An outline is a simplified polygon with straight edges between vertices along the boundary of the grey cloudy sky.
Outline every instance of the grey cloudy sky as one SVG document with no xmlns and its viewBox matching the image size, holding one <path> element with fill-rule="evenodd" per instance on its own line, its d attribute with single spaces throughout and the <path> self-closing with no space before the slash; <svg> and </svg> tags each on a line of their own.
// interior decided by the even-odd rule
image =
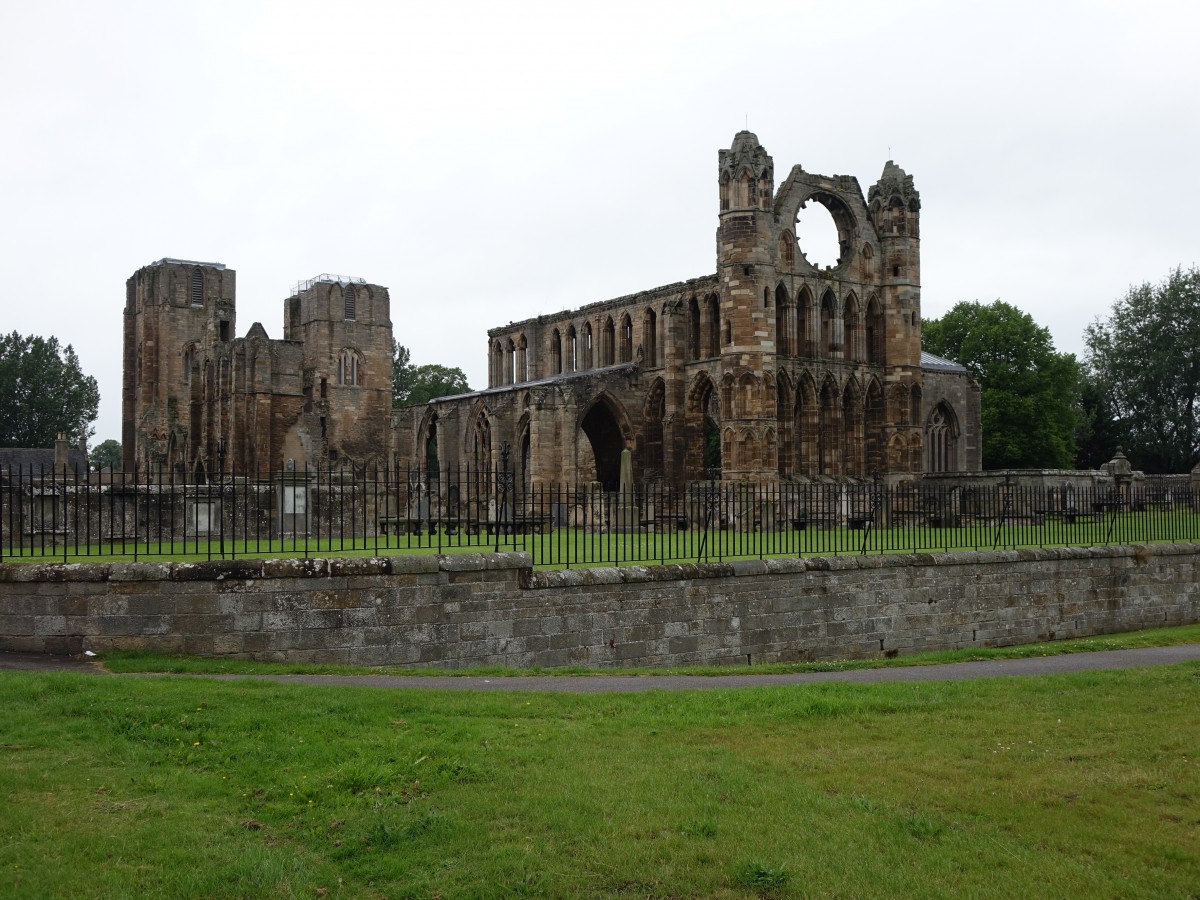
<svg viewBox="0 0 1200 900">
<path fill-rule="evenodd" d="M 260 320 L 273 338 L 282 336 L 282 302 L 296 282 L 322 272 L 359 275 L 390 288 L 395 333 L 417 361 L 461 366 L 476 389 L 486 384 L 486 328 L 712 272 L 717 208 L 717 154 L 747 122 L 774 158 L 778 182 L 797 162 L 813 173 L 856 175 L 865 192 L 890 157 L 914 176 L 922 198 L 923 315 L 938 316 L 959 300 L 1006 299 L 1050 328 L 1060 349 L 1080 353 L 1084 326 L 1135 283 L 1157 280 L 1199 258 L 1200 8 L 1191 3 L 689 2 L 526 3 L 46 2 L 0 6 L 0 159 L 0 260 L 8 280 L 2 328 L 72 342 L 102 391 L 96 441 L 120 435 L 120 341 L 125 279 L 139 267 L 164 256 L 222 262 L 238 271 L 238 334 Z M 800 240 L 811 258 L 831 262 L 816 221 L 817 232 Z"/>
</svg>

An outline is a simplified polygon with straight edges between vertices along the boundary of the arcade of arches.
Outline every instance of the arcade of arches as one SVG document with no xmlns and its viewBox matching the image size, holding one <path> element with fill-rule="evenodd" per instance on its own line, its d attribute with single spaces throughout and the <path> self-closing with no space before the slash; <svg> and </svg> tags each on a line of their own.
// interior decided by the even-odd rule
<svg viewBox="0 0 1200 900">
<path fill-rule="evenodd" d="M 808 174 L 796 165 L 776 189 L 773 161 L 750 132 L 740 132 L 718 159 L 717 273 L 489 331 L 489 387 L 475 394 L 437 401 L 395 416 L 393 452 L 400 463 L 475 468 L 498 465 L 505 447 L 514 475 L 527 485 L 599 481 L 608 490 L 617 488 L 622 450 L 631 450 L 634 479 L 680 485 L 717 476 L 726 480 L 907 479 L 926 473 L 980 469 L 979 391 L 961 365 L 920 351 L 919 196 L 910 177 L 890 161 L 865 198 L 855 178 Z M 808 202 L 825 205 L 837 227 L 840 257 L 830 268 L 812 266 L 794 236 L 797 217 Z"/>
</svg>

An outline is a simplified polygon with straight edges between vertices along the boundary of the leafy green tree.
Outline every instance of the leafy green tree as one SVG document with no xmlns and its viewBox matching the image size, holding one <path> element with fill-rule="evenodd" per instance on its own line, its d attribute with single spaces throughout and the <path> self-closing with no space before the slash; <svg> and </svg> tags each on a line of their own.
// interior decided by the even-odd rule
<svg viewBox="0 0 1200 900">
<path fill-rule="evenodd" d="M 57 338 L 25 337 L 15 332 L 0 336 L 0 447 L 52 448 L 59 432 L 66 433 L 72 445 L 80 445 L 95 432 L 92 425 L 98 414 L 99 393 L 96 379 L 84 374 L 72 345 L 60 347 Z"/>
<path fill-rule="evenodd" d="M 1074 355 L 1056 352 L 1049 330 L 1036 324 L 1032 317 L 1011 305 L 998 300 L 990 304 L 960 302 L 939 319 L 923 322 L 923 343 L 926 350 L 961 362 L 980 384 L 984 468 L 1071 468 L 1075 461 L 1080 369 Z"/>
<path fill-rule="evenodd" d="M 1098 319 L 1085 330 L 1087 368 L 1109 410 L 1110 424 L 1133 465 L 1151 473 L 1187 472 L 1200 458 L 1200 269 L 1175 268 L 1161 283 L 1133 286 L 1125 296 L 1115 302 L 1107 319 Z"/>
<path fill-rule="evenodd" d="M 437 398 L 470 392 L 470 388 L 466 377 L 460 368 L 443 366 L 438 364 L 411 365 L 410 354 L 407 348 L 393 341 L 393 408 L 423 404 Z"/>
<path fill-rule="evenodd" d="M 89 464 L 93 470 L 100 470 L 106 468 L 120 469 L 122 465 L 121 443 L 113 439 L 107 439 L 96 446 L 89 452 Z"/>
<path fill-rule="evenodd" d="M 1084 469 L 1097 468 L 1112 459 L 1116 450 L 1127 442 L 1122 435 L 1106 392 L 1086 368 L 1081 377 L 1079 407 L 1079 425 L 1077 433 L 1077 467 Z"/>
<path fill-rule="evenodd" d="M 410 353 L 408 349 L 393 339 L 392 344 L 392 404 L 394 409 L 405 405 L 411 389 L 411 362 Z"/>
</svg>

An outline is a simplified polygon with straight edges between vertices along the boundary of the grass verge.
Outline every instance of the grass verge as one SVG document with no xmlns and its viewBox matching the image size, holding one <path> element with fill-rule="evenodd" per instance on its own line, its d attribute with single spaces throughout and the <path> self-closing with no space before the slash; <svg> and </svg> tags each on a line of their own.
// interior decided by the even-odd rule
<svg viewBox="0 0 1200 900">
<path fill-rule="evenodd" d="M 717 665 L 652 668 L 606 668 L 567 667 L 550 669 L 533 668 L 477 667 L 465 669 L 441 669 L 263 662 L 167 655 L 137 650 L 111 651 L 103 655 L 102 664 L 107 670 L 116 673 L 228 674 L 445 675 L 498 677 L 539 675 L 577 676 L 582 675 L 703 675 L 776 674 L 840 671 L 897 666 L 929 665 L 982 660 L 1025 658 L 1072 653 L 1200 643 L 1200 624 L 1194 625 L 999 648 L 981 647 L 913 654 L 900 657 L 793 663 L 770 663 L 759 665 Z"/>
<path fill-rule="evenodd" d="M 600 695 L 359 690 L 263 683 L 99 678 L 66 673 L 0 675 L 0 703 L 5 711 L 0 763 L 0 895 L 19 896 L 640 897 L 888 896 L 1189 897 L 1200 883 L 1200 777 L 1195 756 L 1200 724 L 1200 664 L 1039 678 L 927 684 L 844 685 Z"/>
</svg>

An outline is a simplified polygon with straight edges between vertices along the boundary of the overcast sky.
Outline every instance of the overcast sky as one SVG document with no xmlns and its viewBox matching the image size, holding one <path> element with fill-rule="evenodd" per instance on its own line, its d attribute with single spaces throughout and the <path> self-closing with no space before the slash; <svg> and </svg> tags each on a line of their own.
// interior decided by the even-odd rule
<svg viewBox="0 0 1200 900">
<path fill-rule="evenodd" d="M 395 333 L 416 361 L 460 366 L 475 389 L 486 385 L 486 328 L 714 272 L 718 153 L 747 124 L 774 158 L 777 183 L 799 162 L 811 173 L 855 175 L 866 192 L 890 157 L 913 176 L 922 199 L 922 315 L 936 318 L 959 300 L 1008 300 L 1051 329 L 1059 350 L 1081 353 L 1083 328 L 1130 288 L 1200 259 L 1200 8 L 1190 3 L 737 2 L 455 3 L 53 2 L 0 5 L 0 259 L 8 284 L 2 330 L 56 336 L 78 349 L 85 371 L 98 377 L 102 400 L 95 441 L 120 436 L 120 350 L 125 278 L 163 256 L 223 262 L 238 272 L 238 335 L 260 320 L 271 337 L 282 337 L 283 302 L 296 282 L 323 272 L 357 275 L 390 288 Z M 801 244 L 815 261 L 833 262 L 820 242 L 834 227 L 816 219 Z"/>
</svg>

